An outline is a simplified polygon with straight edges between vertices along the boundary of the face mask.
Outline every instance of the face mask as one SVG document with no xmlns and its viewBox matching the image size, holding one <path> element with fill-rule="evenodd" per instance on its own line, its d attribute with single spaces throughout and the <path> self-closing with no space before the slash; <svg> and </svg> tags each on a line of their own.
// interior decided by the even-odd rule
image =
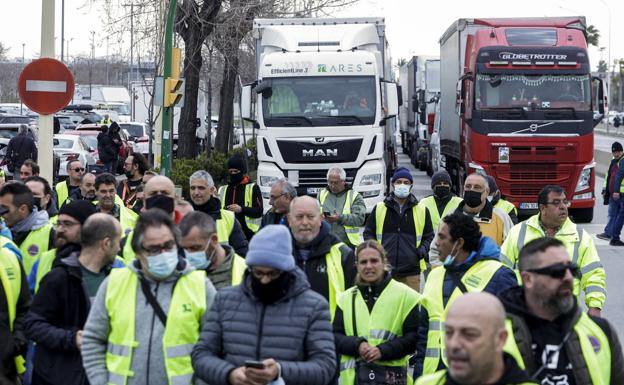
<svg viewBox="0 0 624 385">
<path fill-rule="evenodd" d="M 145 208 L 148 209 L 154 208 L 158 208 L 164 211 L 169 214 L 174 213 L 175 199 L 165 195 L 155 195 L 145 200 Z"/>
<path fill-rule="evenodd" d="M 445 265 L 443 266 L 452 266 L 456 258 L 456 255 L 454 255 L 456 244 L 457 246 L 457 240 L 454 244 L 452 249 L 448 256 L 446 258 L 443 264 Z"/>
<path fill-rule="evenodd" d="M 158 279 L 164 279 L 168 277 L 172 274 L 176 267 L 178 262 L 178 256 L 177 247 L 174 247 L 172 250 L 160 253 L 160 254 L 148 257 L 147 258 L 148 266 L 148 270 L 151 275 Z"/>
<path fill-rule="evenodd" d="M 250 274 L 251 278 L 251 286 L 255 296 L 257 297 L 260 302 L 268 304 L 274 303 L 283 297 L 288 290 L 290 281 L 290 274 L 284 271 L 280 276 L 266 284 L 264 284 L 252 274 Z"/>
<path fill-rule="evenodd" d="M 209 268 L 212 262 L 216 250 L 212 250 L 209 256 L 207 256 L 207 250 L 203 250 L 195 252 L 192 252 L 185 250 L 185 255 L 188 262 L 193 267 L 198 270 L 204 270 Z M 210 243 L 207 248 L 209 249 L 211 248 Z"/>
<path fill-rule="evenodd" d="M 447 197 L 450 193 L 450 187 L 448 186 L 435 186 L 434 189 L 434 194 L 439 198 L 443 198 Z"/>
<path fill-rule="evenodd" d="M 481 193 L 476 191 L 465 191 L 464 194 L 464 201 L 468 207 L 473 208 L 475 208 L 482 204 L 481 197 Z"/>
<path fill-rule="evenodd" d="M 229 174 L 228 180 L 229 178 L 229 184 L 237 184 L 241 182 L 243 180 L 244 176 L 242 172 L 240 172 L 236 174 Z"/>
<path fill-rule="evenodd" d="M 39 197 L 33 197 L 34 201 L 33 203 L 36 208 L 40 211 L 42 209 L 41 206 L 41 198 Z"/>
<path fill-rule="evenodd" d="M 410 195 L 411 185 L 399 184 L 401 185 L 394 185 L 394 194 L 399 198 L 406 198 Z"/>
<path fill-rule="evenodd" d="M 493 196 L 488 196 L 487 199 L 490 203 L 491 202 L 493 201 Z"/>
</svg>

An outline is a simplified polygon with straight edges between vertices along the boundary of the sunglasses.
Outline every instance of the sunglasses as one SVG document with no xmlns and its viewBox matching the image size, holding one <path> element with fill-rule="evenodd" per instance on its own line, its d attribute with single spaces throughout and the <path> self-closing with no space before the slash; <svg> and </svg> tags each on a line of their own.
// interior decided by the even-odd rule
<svg viewBox="0 0 624 385">
<path fill-rule="evenodd" d="M 577 264 L 573 263 L 558 263 L 552 265 L 541 268 L 533 269 L 529 269 L 526 271 L 542 275 L 546 275 L 556 279 L 562 279 L 565 275 L 568 269 L 575 278 L 581 278 L 580 270 Z"/>
<path fill-rule="evenodd" d="M 85 171 L 85 168 L 76 168 L 72 169 L 74 172 L 81 172 Z"/>
</svg>

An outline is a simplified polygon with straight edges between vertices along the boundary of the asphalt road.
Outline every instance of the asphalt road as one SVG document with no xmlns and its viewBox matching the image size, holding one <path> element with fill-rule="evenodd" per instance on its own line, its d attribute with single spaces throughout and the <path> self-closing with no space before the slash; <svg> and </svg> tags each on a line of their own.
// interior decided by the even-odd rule
<svg viewBox="0 0 624 385">
<path fill-rule="evenodd" d="M 592 235 L 602 261 L 607 273 L 607 300 L 602 315 L 613 323 L 620 336 L 624 339 L 624 280 L 620 278 L 624 276 L 624 247 L 614 247 L 609 245 L 608 241 L 597 239 L 594 235 L 602 232 L 607 221 L 607 206 L 602 205 L 602 199 L 599 198 L 594 209 L 594 221 L 590 224 L 580 225 Z M 413 193 L 420 199 L 431 194 L 430 179 L 424 172 L 418 171 L 412 166 L 407 155 L 399 154 L 399 165 L 410 169 L 414 178 Z M 605 148 L 609 151 L 614 138 L 600 135 L 596 135 L 596 148 Z M 596 190 L 599 194 L 602 188 L 603 179 L 597 176 L 596 181 Z"/>
</svg>

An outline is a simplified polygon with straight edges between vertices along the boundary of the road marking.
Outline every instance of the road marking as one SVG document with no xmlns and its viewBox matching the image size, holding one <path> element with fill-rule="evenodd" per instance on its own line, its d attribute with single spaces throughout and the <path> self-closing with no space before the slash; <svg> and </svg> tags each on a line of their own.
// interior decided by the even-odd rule
<svg viewBox="0 0 624 385">
<path fill-rule="evenodd" d="M 67 89 L 67 81 L 54 81 L 32 80 L 26 80 L 26 91 L 33 92 L 52 92 L 65 93 Z"/>
</svg>

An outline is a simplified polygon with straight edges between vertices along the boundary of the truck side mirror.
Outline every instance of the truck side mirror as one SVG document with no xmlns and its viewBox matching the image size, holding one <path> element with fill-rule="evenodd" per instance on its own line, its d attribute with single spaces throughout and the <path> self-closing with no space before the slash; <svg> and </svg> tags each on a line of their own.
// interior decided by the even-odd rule
<svg viewBox="0 0 624 385">
<path fill-rule="evenodd" d="M 596 99 L 595 99 L 599 114 L 604 116 L 605 112 L 605 102 L 606 104 L 605 97 L 604 82 L 602 78 L 596 77 L 592 77 L 593 84 L 597 91 L 594 95 L 595 95 Z"/>
<path fill-rule="evenodd" d="M 463 119 L 465 115 L 466 111 L 466 81 L 471 81 L 473 80 L 471 72 L 459 78 L 457 82 L 456 89 L 456 113 Z"/>
<path fill-rule="evenodd" d="M 399 106 L 398 101 L 398 87 L 396 83 L 392 82 L 385 81 L 383 82 L 385 95 L 384 106 L 386 109 L 385 119 L 389 119 L 398 115 L 398 110 Z"/>
<path fill-rule="evenodd" d="M 247 84 L 242 87 L 241 94 L 241 98 L 240 102 L 241 104 L 241 115 L 242 119 L 249 121 L 254 121 L 252 114 L 252 84 Z"/>
<path fill-rule="evenodd" d="M 397 86 L 398 104 L 399 108 L 401 105 L 402 107 L 404 103 L 403 98 L 402 86 L 398 85 Z"/>
<path fill-rule="evenodd" d="M 413 96 L 412 94 L 411 107 L 411 111 L 414 112 L 418 112 L 418 98 L 416 94 L 414 94 Z"/>
<path fill-rule="evenodd" d="M 426 93 L 424 89 L 422 89 L 418 91 L 418 97 L 419 103 L 418 108 L 419 120 L 420 124 L 427 124 L 426 115 L 427 108 Z"/>
</svg>

